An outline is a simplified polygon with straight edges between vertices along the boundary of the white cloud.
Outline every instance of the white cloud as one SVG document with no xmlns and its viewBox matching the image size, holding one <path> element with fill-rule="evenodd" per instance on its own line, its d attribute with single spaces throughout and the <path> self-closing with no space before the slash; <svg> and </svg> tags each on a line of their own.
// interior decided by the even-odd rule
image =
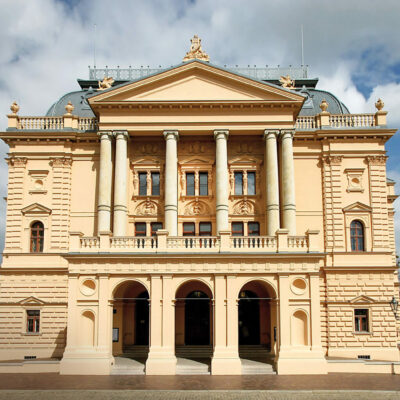
<svg viewBox="0 0 400 400">
<path fill-rule="evenodd" d="M 374 103 L 378 97 L 382 97 L 389 112 L 389 124 L 400 126 L 399 102 L 399 74 L 393 72 L 393 66 L 400 65 L 400 41 L 394 39 L 400 36 L 398 17 L 400 13 L 400 2 L 396 0 L 381 2 L 366 0 L 362 2 L 343 0 L 316 3 L 312 0 L 299 0 L 283 6 L 279 0 L 253 0 L 246 2 L 239 0 L 148 0 L 121 0 L 110 3 L 103 0 L 70 1 L 50 0 L 3 0 L 0 18 L 0 35 L 2 42 L 0 57 L 0 129 L 5 129 L 7 122 L 5 115 L 12 101 L 17 100 L 21 107 L 20 115 L 43 115 L 54 101 L 66 92 L 77 89 L 76 77 L 87 78 L 87 65 L 93 64 L 93 25 L 97 23 L 97 66 L 160 65 L 167 66 L 179 63 L 189 46 L 189 38 L 196 32 L 202 37 L 204 49 L 210 54 L 212 62 L 219 64 L 297 65 L 301 62 L 300 39 L 300 25 L 304 24 L 305 62 L 310 65 L 310 76 L 320 76 L 320 87 L 333 92 L 348 106 L 351 112 L 374 112 Z M 373 87 L 370 96 L 366 99 L 355 85 L 355 77 Z M 6 195 L 6 186 L 3 178 L 0 182 L 0 198 Z M 6 164 L 0 160 L 0 171 L 4 171 Z M 4 157 L 4 145 L 0 150 L 0 159 Z M 0 211 L 0 219 L 4 220 L 4 214 Z"/>
</svg>

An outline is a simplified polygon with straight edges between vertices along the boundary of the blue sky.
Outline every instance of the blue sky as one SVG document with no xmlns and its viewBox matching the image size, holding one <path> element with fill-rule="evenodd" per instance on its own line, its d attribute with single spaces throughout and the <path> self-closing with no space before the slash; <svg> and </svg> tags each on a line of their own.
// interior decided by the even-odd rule
<svg viewBox="0 0 400 400">
<path fill-rule="evenodd" d="M 383 97 L 390 127 L 400 127 L 400 25 L 398 21 L 400 6 L 399 0 L 337 0 L 333 2 L 302 0 L 287 2 L 276 0 L 117 0 L 112 2 L 101 0 L 3 0 L 0 18 L 0 36 L 2 43 L 0 55 L 0 128 L 5 129 L 7 122 L 6 115 L 13 100 L 17 100 L 21 107 L 20 115 L 43 115 L 54 101 L 66 92 L 78 89 L 76 78 L 88 78 L 88 65 L 93 65 L 94 24 L 97 24 L 96 47 L 97 66 L 170 66 L 180 62 L 189 45 L 189 40 L 195 32 L 203 39 L 203 46 L 210 55 L 212 63 L 223 65 L 297 65 L 301 64 L 300 25 L 304 24 L 304 47 L 305 61 L 309 66 L 310 76 L 320 78 L 318 87 L 332 92 L 340 98 L 353 113 L 375 111 L 374 104 L 378 97 Z M 387 143 L 388 156 L 388 176 L 400 182 L 400 140 L 397 135 Z M 0 142 L 0 199 L 7 194 L 7 167 L 3 160 L 8 148 Z M 400 245 L 400 212 L 396 218 L 397 238 Z M 0 200 L 0 220 L 4 222 L 5 202 Z M 3 243 L 4 225 L 0 224 L 0 243 Z"/>
</svg>

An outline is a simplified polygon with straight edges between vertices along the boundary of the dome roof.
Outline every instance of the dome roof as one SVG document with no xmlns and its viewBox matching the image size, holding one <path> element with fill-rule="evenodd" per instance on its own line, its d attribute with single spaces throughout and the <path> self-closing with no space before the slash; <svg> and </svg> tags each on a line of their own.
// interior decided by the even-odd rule
<svg viewBox="0 0 400 400">
<path fill-rule="evenodd" d="M 332 114 L 348 114 L 350 113 L 347 107 L 335 96 L 332 93 L 325 91 L 312 88 L 303 88 L 298 92 L 307 96 L 299 115 L 310 116 L 318 114 L 322 111 L 319 106 L 324 98 L 329 104 L 327 111 Z"/>
<path fill-rule="evenodd" d="M 71 92 L 64 95 L 52 105 L 48 111 L 47 110 L 46 116 L 60 116 L 66 113 L 65 107 L 69 101 L 74 105 L 74 109 L 73 114 L 82 117 L 95 117 L 95 116 L 87 101 L 86 97 L 94 93 L 93 89 L 88 88 L 90 89 Z"/>
<path fill-rule="evenodd" d="M 326 91 L 304 86 L 300 89 L 296 89 L 297 92 L 303 95 L 307 96 L 299 115 L 310 116 L 318 114 L 322 111 L 319 106 L 324 99 L 328 102 L 329 106 L 327 111 L 333 114 L 348 114 L 350 113 L 347 107 L 335 96 L 331 93 Z M 75 106 L 73 114 L 82 117 L 93 117 L 95 116 L 87 101 L 87 97 L 94 94 L 95 91 L 90 87 L 81 90 L 68 93 L 63 96 L 51 106 L 47 112 L 46 116 L 60 116 L 66 113 L 65 107 L 69 101 Z"/>
</svg>

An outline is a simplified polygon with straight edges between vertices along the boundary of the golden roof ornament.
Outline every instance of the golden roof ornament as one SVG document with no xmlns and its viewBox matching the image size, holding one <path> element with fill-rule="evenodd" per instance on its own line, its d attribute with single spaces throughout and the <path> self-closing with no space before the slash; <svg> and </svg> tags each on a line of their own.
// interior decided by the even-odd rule
<svg viewBox="0 0 400 400">
<path fill-rule="evenodd" d="M 68 115 L 69 115 L 73 112 L 74 108 L 74 105 L 70 102 L 72 101 L 68 101 L 67 106 L 66 104 L 65 109 Z"/>
<path fill-rule="evenodd" d="M 375 104 L 376 109 L 379 111 L 381 111 L 382 110 L 384 106 L 384 102 L 379 98 Z"/>
<path fill-rule="evenodd" d="M 114 79 L 111 77 L 104 77 L 103 81 L 98 81 L 99 88 L 96 90 L 105 90 L 111 88 L 112 84 L 114 83 Z"/>
<path fill-rule="evenodd" d="M 328 108 L 329 104 L 326 100 L 327 99 L 323 99 L 320 104 L 319 106 L 322 112 L 326 112 Z"/>
<path fill-rule="evenodd" d="M 15 116 L 18 112 L 20 108 L 16 101 L 15 101 L 11 104 L 10 109 Z"/>
<path fill-rule="evenodd" d="M 191 40 L 191 43 L 190 50 L 188 51 L 183 59 L 183 62 L 188 61 L 194 59 L 202 60 L 203 61 L 209 62 L 209 56 L 202 50 L 201 43 L 201 39 L 196 35 L 195 34 Z"/>
<path fill-rule="evenodd" d="M 279 81 L 281 84 L 281 86 L 287 89 L 294 89 L 295 87 L 295 80 L 292 80 L 289 75 L 285 76 L 281 76 Z"/>
</svg>

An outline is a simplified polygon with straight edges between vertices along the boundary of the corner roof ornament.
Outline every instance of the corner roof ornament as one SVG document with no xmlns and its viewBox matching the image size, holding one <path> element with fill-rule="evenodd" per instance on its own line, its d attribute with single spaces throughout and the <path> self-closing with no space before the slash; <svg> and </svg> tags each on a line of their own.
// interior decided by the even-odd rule
<svg viewBox="0 0 400 400">
<path fill-rule="evenodd" d="M 287 76 L 281 76 L 279 80 L 279 81 L 281 84 L 281 86 L 287 89 L 295 89 L 295 81 L 294 79 L 292 80 L 289 75 L 285 75 Z"/>
<path fill-rule="evenodd" d="M 209 56 L 202 50 L 201 43 L 201 39 L 196 35 L 195 34 L 191 40 L 191 43 L 190 50 L 188 51 L 183 59 L 183 62 L 190 61 L 188 60 L 196 59 L 204 61 L 209 62 Z"/>
</svg>

